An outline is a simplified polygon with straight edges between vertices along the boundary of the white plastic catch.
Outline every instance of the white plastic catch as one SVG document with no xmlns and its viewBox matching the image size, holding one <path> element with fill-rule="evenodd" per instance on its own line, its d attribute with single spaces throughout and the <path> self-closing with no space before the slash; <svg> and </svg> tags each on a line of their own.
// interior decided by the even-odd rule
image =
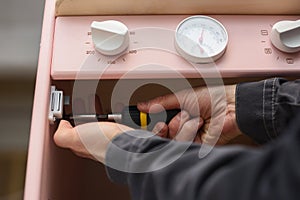
<svg viewBox="0 0 300 200">
<path fill-rule="evenodd" d="M 63 115 L 63 91 L 58 91 L 55 86 L 51 86 L 50 96 L 49 111 L 49 115 L 48 117 L 50 124 L 55 124 L 53 123 L 57 120 L 55 119 L 61 119 Z"/>
</svg>

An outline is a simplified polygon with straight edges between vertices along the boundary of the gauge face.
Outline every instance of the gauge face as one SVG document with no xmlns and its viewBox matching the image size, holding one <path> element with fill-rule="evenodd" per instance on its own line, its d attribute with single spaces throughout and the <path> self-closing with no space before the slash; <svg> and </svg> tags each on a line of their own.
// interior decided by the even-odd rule
<svg viewBox="0 0 300 200">
<path fill-rule="evenodd" d="M 228 36 L 227 32 L 225 28 L 221 23 L 214 19 L 210 17 L 206 16 L 192 16 L 182 21 L 178 26 L 176 30 L 175 39 L 175 46 L 179 54 L 180 54 L 186 59 L 193 62 L 198 63 L 207 63 L 212 62 L 222 56 L 225 51 L 228 41 Z"/>
</svg>

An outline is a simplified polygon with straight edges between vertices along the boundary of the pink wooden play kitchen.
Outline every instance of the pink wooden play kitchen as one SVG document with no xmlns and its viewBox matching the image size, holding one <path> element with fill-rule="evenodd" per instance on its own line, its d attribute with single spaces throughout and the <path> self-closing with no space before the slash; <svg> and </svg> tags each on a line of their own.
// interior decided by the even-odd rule
<svg viewBox="0 0 300 200">
<path fill-rule="evenodd" d="M 192 87 L 203 84 L 224 83 L 250 79 L 260 79 L 273 76 L 300 77 L 300 0 L 280 0 L 275 3 L 271 0 L 251 0 L 247 1 L 229 0 L 184 1 L 178 0 L 116 0 L 112 1 L 98 0 L 46 0 L 38 69 L 37 74 L 28 158 L 24 199 L 29 200 L 123 199 L 131 199 L 125 187 L 112 184 L 106 176 L 105 169 L 101 164 L 75 156 L 72 152 L 58 148 L 54 143 L 52 138 L 60 118 L 67 114 L 74 114 L 77 105 L 83 106 L 85 111 L 95 112 L 88 107 L 95 104 L 87 97 L 94 94 L 100 98 L 103 114 L 114 112 L 114 102 L 127 100 L 124 95 L 114 99 L 115 93 L 130 93 L 128 104 L 134 104 L 139 101 L 176 90 L 183 89 L 188 85 Z"/>
</svg>

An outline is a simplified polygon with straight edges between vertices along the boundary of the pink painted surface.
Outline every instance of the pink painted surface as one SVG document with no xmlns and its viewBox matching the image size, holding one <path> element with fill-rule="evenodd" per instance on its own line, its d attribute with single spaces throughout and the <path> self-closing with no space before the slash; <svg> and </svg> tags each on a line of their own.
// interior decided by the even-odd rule
<svg viewBox="0 0 300 200">
<path fill-rule="evenodd" d="M 24 200 L 34 200 L 47 199 L 45 195 L 43 195 L 41 191 L 45 191 L 47 186 L 47 181 L 45 181 L 47 170 L 46 172 L 44 167 L 47 162 L 47 155 L 48 147 L 47 142 L 49 142 L 49 124 L 47 119 L 50 87 L 50 70 L 54 24 L 54 4 L 52 0 L 47 0 L 45 6 L 43 25 L 40 47 L 40 51 L 37 75 L 33 108 L 31 126 L 28 154 L 25 185 L 24 196 Z"/>
<path fill-rule="evenodd" d="M 173 32 L 179 22 L 187 16 L 177 15 L 168 16 L 168 14 L 163 16 L 96 16 L 74 17 L 58 17 L 56 20 L 56 25 L 53 50 L 52 68 L 51 75 L 53 79 L 98 79 L 100 74 L 102 79 L 120 78 L 127 74 L 125 78 L 170 78 L 175 77 L 180 74 L 188 78 L 193 78 L 201 76 L 193 66 L 177 55 L 174 46 Z M 226 28 L 229 36 L 229 42 L 225 54 L 215 64 L 217 70 L 221 73 L 223 77 L 237 77 L 285 75 L 295 75 L 295 73 L 300 73 L 300 53 L 290 54 L 280 52 L 270 43 L 269 36 L 272 25 L 278 21 L 283 20 L 292 20 L 299 19 L 300 16 L 281 16 L 227 15 L 216 15 L 211 17 L 213 17 L 220 21 Z M 126 24 L 130 32 L 136 32 L 130 35 L 130 45 L 128 51 L 118 60 L 108 65 L 98 62 L 101 57 L 103 61 L 103 56 L 94 51 L 90 33 L 90 25 L 92 21 L 102 21 L 110 19 L 118 20 Z M 162 53 L 156 50 L 146 51 L 135 47 L 147 46 L 144 43 L 150 40 L 157 45 L 164 43 L 164 47 L 174 53 Z M 154 27 L 170 29 L 171 34 L 150 34 L 146 32 L 141 32 L 140 28 L 145 28 Z M 209 74 L 206 76 L 215 76 L 210 67 L 204 65 L 199 68 Z M 152 63 L 166 66 L 168 68 L 152 67 Z M 142 65 L 149 65 L 141 70 L 136 70 L 136 68 Z M 113 61 L 104 59 L 108 64 Z M 134 54 L 131 52 L 137 50 Z"/>
<path fill-rule="evenodd" d="M 99 57 L 97 53 L 93 54 L 94 49 L 91 40 L 89 25 L 94 20 L 116 19 L 125 23 L 131 30 L 141 27 L 159 27 L 174 30 L 179 22 L 187 16 L 119 16 L 60 17 L 55 20 L 54 10 L 55 6 L 54 1 L 46 0 L 45 11 L 38 69 L 36 83 L 28 157 L 24 199 L 29 200 L 54 199 L 109 199 L 121 199 L 112 195 L 120 195 L 124 199 L 128 198 L 124 189 L 116 190 L 116 186 L 110 184 L 105 175 L 105 171 L 99 164 L 76 157 L 70 151 L 57 148 L 54 144 L 52 138 L 55 126 L 50 127 L 47 119 L 49 102 L 49 90 L 52 79 L 89 79 L 102 78 L 106 79 L 113 78 L 170 78 L 183 76 L 192 78 L 200 77 L 193 67 L 176 54 L 173 45 L 173 40 L 162 36 L 157 38 L 153 35 L 156 46 L 166 43 L 169 51 L 153 49 L 136 49 L 133 42 L 129 49 L 131 51 L 111 64 L 111 60 L 102 60 L 108 68 L 104 71 L 99 64 Z M 223 76 L 232 77 L 270 75 L 300 75 L 300 54 L 285 54 L 278 51 L 271 45 L 266 32 L 270 33 L 271 25 L 277 21 L 285 19 L 296 19 L 300 16 L 213 16 L 224 24 L 227 29 L 230 41 L 224 56 L 216 62 L 217 68 Z M 148 36 L 144 38 L 132 33 L 131 38 L 138 37 L 138 42 L 145 42 L 141 45 L 147 46 L 146 41 L 151 40 Z M 203 66 L 202 72 L 214 77 L 209 66 Z"/>
</svg>

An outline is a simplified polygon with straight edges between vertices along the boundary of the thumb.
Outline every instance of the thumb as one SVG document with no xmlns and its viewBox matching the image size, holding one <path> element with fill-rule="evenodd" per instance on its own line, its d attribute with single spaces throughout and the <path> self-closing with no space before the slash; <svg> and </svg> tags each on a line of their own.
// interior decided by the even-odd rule
<svg viewBox="0 0 300 200">
<path fill-rule="evenodd" d="M 144 102 L 139 102 L 137 105 L 138 109 L 143 112 L 150 113 L 154 113 L 161 112 L 165 110 L 175 109 L 179 109 L 180 107 L 180 102 L 178 98 L 176 97 L 179 95 L 173 94 L 167 94 L 169 95 L 160 96 L 148 101 Z"/>
<path fill-rule="evenodd" d="M 53 138 L 56 145 L 61 147 L 64 148 L 70 148 L 74 137 L 74 130 L 72 126 L 69 122 L 65 120 L 61 120 L 57 129 L 55 133 L 54 134 Z"/>
</svg>

